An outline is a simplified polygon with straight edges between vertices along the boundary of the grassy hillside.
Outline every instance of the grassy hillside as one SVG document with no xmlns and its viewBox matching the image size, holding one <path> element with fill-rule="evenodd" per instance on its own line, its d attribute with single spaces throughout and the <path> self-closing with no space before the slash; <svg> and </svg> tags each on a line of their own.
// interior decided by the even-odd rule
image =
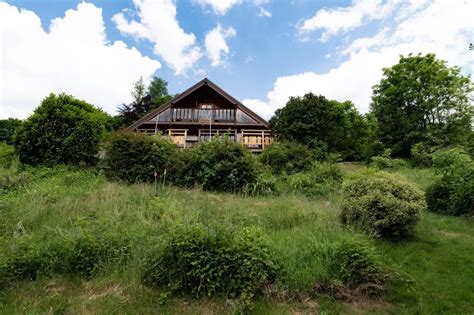
<svg viewBox="0 0 474 315">
<path fill-rule="evenodd" d="M 26 242 L 39 248 L 53 236 L 72 237 L 82 231 L 110 231 L 131 238 L 129 257 L 126 261 L 102 268 L 96 276 L 86 280 L 76 277 L 59 276 L 38 278 L 34 281 L 20 281 L 0 291 L 0 313 L 57 314 L 114 314 L 118 313 L 171 314 L 181 313 L 210 314 L 234 313 L 240 309 L 237 301 L 216 298 L 195 300 L 185 297 L 171 297 L 166 292 L 142 286 L 140 267 L 148 249 L 161 241 L 161 236 L 170 225 L 193 223 L 238 227 L 259 226 L 268 238 L 283 269 L 284 278 L 275 294 L 259 298 L 248 311 L 257 314 L 318 313 L 384 313 L 465 314 L 474 312 L 474 220 L 423 213 L 414 238 L 396 243 L 373 239 L 341 227 L 338 220 L 340 196 L 336 193 L 322 197 L 309 198 L 295 193 L 264 197 L 249 197 L 149 185 L 127 185 L 107 181 L 101 173 L 94 170 L 65 168 L 18 170 L 16 166 L 4 165 L 0 172 L 2 183 L 0 202 L 0 226 L 2 254 L 16 242 Z M 358 298 L 353 300 L 339 301 L 325 294 L 314 294 L 314 287 L 321 280 L 327 278 L 327 268 L 315 252 L 315 247 L 343 239 L 359 239 L 373 244 L 379 252 L 384 265 L 403 279 L 394 283 L 382 298 Z M 432 170 L 403 169 L 397 172 L 418 183 L 423 189 L 434 178 Z M 351 173 L 362 165 L 341 165 L 345 173 Z"/>
</svg>

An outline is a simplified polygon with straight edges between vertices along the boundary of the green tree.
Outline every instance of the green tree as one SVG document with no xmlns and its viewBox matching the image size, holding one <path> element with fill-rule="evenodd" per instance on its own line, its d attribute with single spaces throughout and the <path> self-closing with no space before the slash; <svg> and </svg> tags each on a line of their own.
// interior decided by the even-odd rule
<svg viewBox="0 0 474 315">
<path fill-rule="evenodd" d="M 141 104 L 145 95 L 147 92 L 146 87 L 145 85 L 142 77 L 140 77 L 140 79 L 135 82 L 134 83 L 134 87 L 131 93 L 132 96 L 135 104 Z"/>
<path fill-rule="evenodd" d="M 473 114 L 472 100 L 469 95 L 473 88 L 470 78 L 462 75 L 459 67 L 448 67 L 445 61 L 436 59 L 435 54 L 420 55 L 411 55 L 407 57 L 401 56 L 398 64 L 383 70 L 383 77 L 378 85 L 374 85 L 371 108 L 378 122 L 380 139 L 386 147 L 391 148 L 395 156 L 409 156 L 411 147 L 418 142 L 427 142 L 434 146 L 445 146 L 455 144 L 463 144 L 467 141 L 472 128 L 471 126 Z"/>
<path fill-rule="evenodd" d="M 13 144 L 13 140 L 15 132 L 22 124 L 22 120 L 17 119 L 13 118 L 10 118 L 6 119 L 0 120 L 0 142 L 4 141 L 8 144 Z"/>
<path fill-rule="evenodd" d="M 158 107 L 171 100 L 172 96 L 168 94 L 167 85 L 168 83 L 163 79 L 156 77 L 153 78 L 148 87 L 145 85 L 142 77 L 135 82 L 131 94 L 134 100 L 131 104 L 123 104 L 118 108 L 119 114 L 118 119 L 113 122 L 115 130 L 121 127 L 125 127 L 130 125 L 145 115 L 151 110 Z"/>
<path fill-rule="evenodd" d="M 168 82 L 161 78 L 154 76 L 148 87 L 148 92 L 150 96 L 153 109 L 160 106 L 171 100 L 172 96 L 168 93 L 168 89 L 167 88 Z"/>
<path fill-rule="evenodd" d="M 356 159 L 360 158 L 362 145 L 365 138 L 366 130 L 365 126 L 367 121 L 359 114 L 350 101 L 342 102 L 327 99 L 323 96 L 316 96 L 310 92 L 302 97 L 291 97 L 286 106 L 276 111 L 270 122 L 273 131 L 278 138 L 304 144 L 312 148 L 316 148 L 321 146 L 326 147 L 331 152 L 340 153 L 344 159 Z"/>
<path fill-rule="evenodd" d="M 87 103 L 65 94 L 51 94 L 42 100 L 40 106 L 36 108 L 34 112 L 24 123 L 17 133 L 15 140 L 15 146 L 22 163 L 34 165 L 50 165 L 62 163 L 71 164 L 78 164 L 82 163 L 93 164 L 97 161 L 97 155 L 106 124 L 109 118 L 107 114 Z"/>
</svg>

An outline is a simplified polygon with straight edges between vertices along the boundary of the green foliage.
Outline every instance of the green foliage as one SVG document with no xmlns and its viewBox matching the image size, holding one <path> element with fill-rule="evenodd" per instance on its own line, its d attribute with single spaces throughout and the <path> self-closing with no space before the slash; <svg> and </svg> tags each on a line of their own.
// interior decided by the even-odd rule
<svg viewBox="0 0 474 315">
<path fill-rule="evenodd" d="M 364 140 L 361 148 L 362 160 L 368 163 L 373 156 L 379 156 L 383 155 L 385 148 L 383 144 L 379 139 L 379 131 L 377 121 L 375 115 L 372 113 L 368 113 L 364 116 L 365 122 L 366 120 L 367 135 Z"/>
<path fill-rule="evenodd" d="M 256 179 L 258 170 L 256 162 L 250 152 L 237 143 L 231 140 L 227 137 L 218 137 L 200 144 L 195 150 L 193 155 L 194 161 L 190 167 L 195 175 L 195 181 L 206 190 L 214 191 L 241 192 L 246 186 L 254 183 Z"/>
<path fill-rule="evenodd" d="M 372 246 L 366 242 L 352 238 L 334 242 L 319 250 L 325 257 L 331 279 L 338 280 L 350 287 L 355 287 L 362 284 L 373 284 L 384 285 L 388 279 L 388 273 L 382 267 L 380 256 Z"/>
<path fill-rule="evenodd" d="M 341 222 L 346 225 L 354 226 L 372 234 L 377 237 L 392 239 L 401 237 L 413 232 L 414 228 L 420 217 L 420 212 L 425 208 L 425 204 L 422 193 L 413 183 L 409 182 L 400 176 L 380 171 L 376 172 L 362 172 L 343 183 L 343 189 L 341 209 Z"/>
<path fill-rule="evenodd" d="M 426 199 L 428 210 L 437 213 L 453 215 L 474 215 L 474 173 L 471 169 L 469 173 L 462 177 L 444 177 L 438 180 L 427 188 L 426 195 Z"/>
<path fill-rule="evenodd" d="M 426 198 L 428 209 L 433 212 L 452 215 L 474 215 L 474 163 L 470 157 L 461 149 L 453 148 L 455 149 L 437 151 L 433 155 L 433 164 L 442 176 L 428 187 L 426 193 Z"/>
<path fill-rule="evenodd" d="M 78 165 L 83 163 L 91 165 L 96 163 L 100 144 L 108 118 L 107 114 L 87 103 L 65 94 L 50 94 L 41 104 L 19 129 L 15 141 L 15 146 L 22 163 L 34 165 L 52 165 L 61 163 Z"/>
<path fill-rule="evenodd" d="M 393 169 L 402 167 L 406 165 L 405 161 L 401 159 L 395 159 L 391 158 L 391 151 L 390 149 L 386 149 L 382 155 L 383 156 L 374 156 L 371 158 L 371 162 L 370 166 L 379 169 Z"/>
<path fill-rule="evenodd" d="M 20 237 L 28 244 L 26 236 L 31 235 L 31 244 L 39 245 L 64 234 L 71 238 L 79 233 L 71 224 L 81 217 L 93 218 L 98 229 L 121 235 L 131 235 L 131 258 L 126 262 L 119 261 L 108 266 L 100 265 L 96 275 L 85 281 L 74 275 L 39 276 L 38 281 L 20 281 L 0 292 L 0 313 L 13 314 L 20 308 L 23 313 L 39 314 L 59 312 L 74 313 L 85 312 L 103 314 L 156 312 L 166 314 L 193 313 L 234 313 L 236 300 L 221 298 L 175 298 L 171 293 L 146 287 L 141 280 L 144 258 L 153 244 L 162 244 L 163 234 L 170 226 L 177 223 L 200 222 L 205 225 L 229 227 L 238 231 L 247 226 L 260 226 L 278 255 L 271 255 L 271 259 L 277 259 L 281 270 L 274 285 L 266 286 L 263 296 L 252 301 L 253 312 L 285 314 L 297 309 L 310 312 L 307 304 L 317 300 L 317 311 L 323 313 L 350 313 L 362 304 L 343 303 L 327 294 L 315 294 L 314 285 L 335 281 L 335 285 L 347 291 L 338 291 L 369 302 L 370 312 L 380 313 L 387 312 L 387 304 L 383 301 L 390 301 L 390 313 L 436 314 L 443 313 L 463 314 L 471 312 L 474 299 L 474 276 L 472 242 L 474 231 L 471 220 L 463 217 L 445 216 L 425 212 L 416 229 L 416 237 L 401 243 L 382 241 L 369 241 L 377 250 L 384 265 L 398 273 L 408 275 L 412 281 L 409 288 L 392 281 L 386 288 L 386 296 L 373 300 L 353 293 L 367 293 L 360 289 L 374 287 L 362 285 L 355 288 L 345 288 L 335 275 L 328 274 L 329 262 L 316 250 L 315 245 L 330 246 L 345 239 L 367 240 L 367 236 L 354 234 L 353 230 L 343 228 L 338 222 L 340 195 L 336 194 L 314 198 L 302 198 L 290 194 L 248 197 L 238 195 L 165 187 L 156 192 L 153 185 L 128 185 L 108 180 L 99 172 L 89 168 L 85 169 L 58 166 L 50 169 L 26 167 L 29 183 L 11 193 L 0 194 L 0 264 L 2 266 Z M 435 178 L 432 169 L 404 168 L 393 172 L 400 173 L 425 187 Z M 345 163 L 346 174 L 364 166 L 359 163 Z M 50 238 L 41 237 L 49 231 Z"/>
<path fill-rule="evenodd" d="M 315 163 L 309 171 L 290 175 L 286 177 L 286 183 L 290 189 L 305 194 L 303 195 L 312 196 L 322 195 L 336 191 L 340 186 L 342 179 L 342 172 L 335 164 L 329 163 Z"/>
<path fill-rule="evenodd" d="M 469 77 L 463 76 L 459 67 L 448 67 L 446 62 L 435 58 L 434 54 L 423 55 L 411 55 L 407 57 L 401 56 L 398 64 L 389 68 L 385 68 L 383 77 L 379 84 L 374 87 L 372 99 L 371 109 L 378 122 L 380 137 L 385 146 L 392 149 L 395 156 L 409 157 L 412 146 L 420 142 L 427 142 L 431 145 L 438 146 L 446 146 L 465 143 L 472 129 L 471 125 L 474 112 L 469 95 L 473 88 Z"/>
<path fill-rule="evenodd" d="M 172 99 L 172 96 L 168 94 L 167 85 L 168 83 L 163 79 L 156 77 L 153 78 L 148 87 L 144 85 L 143 78 L 140 77 L 140 79 L 134 83 L 133 89 L 131 93 L 134 100 L 131 104 L 123 104 L 118 108 L 119 114 L 112 124 L 116 130 L 121 127 L 126 127 L 132 124 L 139 119 L 152 110 L 162 105 Z"/>
<path fill-rule="evenodd" d="M 261 293 L 263 286 L 273 282 L 277 275 L 279 269 L 265 238 L 259 230 L 248 227 L 238 231 L 223 228 L 215 229 L 201 225 L 193 225 L 191 226 L 177 226 L 172 228 L 167 236 L 166 244 L 163 248 L 151 253 L 146 262 L 143 279 L 145 284 L 154 287 L 161 287 L 178 294 L 189 294 L 195 297 L 221 295 L 228 297 L 242 297 L 249 300 L 256 294 Z"/>
<path fill-rule="evenodd" d="M 153 108 L 156 108 L 164 104 L 170 100 L 171 100 L 172 96 L 168 93 L 168 89 L 167 88 L 168 82 L 161 78 L 154 76 L 148 87 L 148 92 L 150 96 L 152 104 L 153 104 Z"/>
<path fill-rule="evenodd" d="M 10 145 L 14 143 L 14 137 L 16 130 L 20 128 L 23 123 L 23 121 L 18 119 L 12 118 L 7 118 L 9 119 L 4 119 L 0 120 L 0 143 L 5 142 Z"/>
<path fill-rule="evenodd" d="M 157 136 L 149 136 L 145 134 L 118 131 L 112 134 L 109 140 L 105 162 L 106 168 L 106 174 L 109 178 L 124 181 L 129 183 L 138 182 L 150 182 L 156 179 L 161 183 L 166 181 L 168 171 L 176 160 L 177 150 L 176 146 L 168 139 Z"/>
<path fill-rule="evenodd" d="M 253 196 L 262 195 L 274 195 L 279 193 L 279 190 L 277 186 L 277 181 L 275 177 L 269 172 L 263 169 L 260 169 L 254 181 L 248 184 L 244 187 L 243 194 Z"/>
<path fill-rule="evenodd" d="M 49 232 L 37 237 L 26 235 L 17 237 L 6 250 L 6 258 L 0 267 L 0 278 L 3 278 L 3 285 L 22 280 L 35 280 L 39 277 L 51 277 L 55 275 L 78 276 L 85 279 L 89 279 L 107 265 L 126 261 L 130 254 L 130 239 L 123 234 L 111 231 L 87 228 L 79 228 L 73 233 L 64 232 L 60 233 Z"/>
<path fill-rule="evenodd" d="M 432 155 L 434 151 L 434 148 L 430 147 L 427 143 L 421 142 L 412 146 L 411 151 L 411 161 L 414 166 L 423 167 L 431 167 L 433 163 L 433 159 Z"/>
<path fill-rule="evenodd" d="M 5 143 L 6 142 L 0 142 L 0 167 L 6 168 L 10 168 L 15 160 L 17 159 L 17 157 L 14 151 L 14 147 Z"/>
<path fill-rule="evenodd" d="M 270 122 L 272 129 L 276 136 L 282 139 L 292 141 L 303 144 L 310 147 L 317 147 L 323 144 L 327 147 L 329 152 L 333 152 L 340 153 L 343 159 L 359 159 L 361 156 L 362 145 L 367 134 L 367 122 L 356 110 L 351 102 L 347 101 L 342 103 L 332 100 L 328 100 L 323 96 L 317 96 L 311 93 L 307 93 L 304 97 L 291 97 L 286 106 L 276 111 Z"/>
<path fill-rule="evenodd" d="M 433 162 L 433 166 L 438 172 L 444 176 L 458 176 L 463 174 L 466 167 L 471 167 L 473 162 L 471 157 L 461 148 L 452 148 L 445 150 L 439 150 L 433 153 L 432 158 Z"/>
<path fill-rule="evenodd" d="M 290 174 L 307 170 L 311 167 L 314 159 L 311 151 L 304 145 L 292 142 L 284 142 L 280 143 L 276 143 L 264 150 L 259 157 L 262 164 L 268 166 L 274 174 L 284 174 L 282 173 Z"/>
</svg>

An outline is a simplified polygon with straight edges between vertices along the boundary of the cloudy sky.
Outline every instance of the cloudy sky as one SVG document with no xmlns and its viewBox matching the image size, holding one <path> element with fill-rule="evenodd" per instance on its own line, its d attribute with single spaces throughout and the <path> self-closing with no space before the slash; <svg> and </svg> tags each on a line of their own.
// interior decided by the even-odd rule
<svg viewBox="0 0 474 315">
<path fill-rule="evenodd" d="M 460 66 L 466 75 L 474 71 L 474 51 L 469 49 L 469 43 L 474 41 L 474 0 L 355 0 L 351 1 L 289 0 L 98 0 L 83 1 L 63 0 L 42 0 L 0 1 L 0 118 L 14 117 L 26 118 L 48 93 L 66 92 L 115 114 L 117 106 L 131 101 L 130 91 L 134 82 L 141 76 L 147 80 L 154 75 L 168 80 L 170 93 L 178 93 L 206 76 L 264 117 L 269 119 L 276 108 L 283 107 L 289 96 L 300 95 L 311 91 L 339 101 L 351 100 L 362 113 L 367 112 L 370 104 L 371 87 L 380 80 L 382 68 L 396 63 L 400 54 L 433 52 L 453 66 Z"/>
</svg>

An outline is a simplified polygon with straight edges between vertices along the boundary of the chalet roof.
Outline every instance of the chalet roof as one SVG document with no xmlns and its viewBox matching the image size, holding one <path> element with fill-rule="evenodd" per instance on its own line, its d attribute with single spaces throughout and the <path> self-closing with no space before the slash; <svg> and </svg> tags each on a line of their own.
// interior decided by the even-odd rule
<svg viewBox="0 0 474 315">
<path fill-rule="evenodd" d="M 150 119 L 159 114 L 173 105 L 199 89 L 204 86 L 208 86 L 214 90 L 223 97 L 233 104 L 239 109 L 243 112 L 251 117 L 269 129 L 269 123 L 265 120 L 222 89 L 216 84 L 207 78 L 204 78 L 168 102 L 150 112 L 131 125 L 126 128 L 128 130 L 133 130 L 143 123 L 150 120 Z"/>
</svg>

